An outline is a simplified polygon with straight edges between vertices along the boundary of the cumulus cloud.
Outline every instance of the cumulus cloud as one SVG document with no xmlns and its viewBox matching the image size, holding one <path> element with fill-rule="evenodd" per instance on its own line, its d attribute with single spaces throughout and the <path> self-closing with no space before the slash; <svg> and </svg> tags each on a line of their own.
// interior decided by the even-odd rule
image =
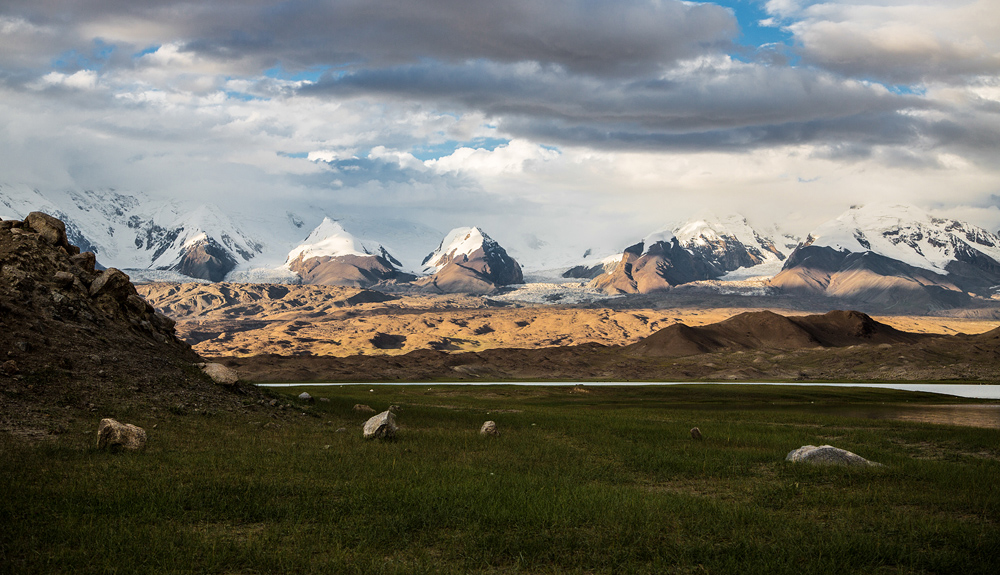
<svg viewBox="0 0 1000 575">
<path fill-rule="evenodd" d="M 974 0 L 962 2 L 930 2 L 919 0 L 873 0 L 850 2 L 809 2 L 790 0 L 771 0 L 767 5 L 768 10 L 788 22 L 787 27 L 800 45 L 800 54 L 806 62 L 848 75 L 876 78 L 896 84 L 911 84 L 934 80 L 955 80 L 975 75 L 1000 73 L 1000 5 L 992 0 Z"/>
<path fill-rule="evenodd" d="M 451 154 L 440 158 L 426 161 L 425 165 L 441 173 L 462 172 L 488 176 L 521 172 L 535 163 L 548 161 L 556 158 L 560 155 L 558 151 L 541 146 L 528 141 L 515 140 L 492 149 L 463 147 L 456 150 Z"/>
<path fill-rule="evenodd" d="M 37 89 L 44 89 L 45 87 L 58 86 L 81 90 L 91 90 L 97 88 L 98 77 L 95 71 L 91 70 L 81 70 L 71 74 L 65 74 L 58 72 L 51 72 L 42 77 L 39 81 L 32 86 Z"/>
</svg>

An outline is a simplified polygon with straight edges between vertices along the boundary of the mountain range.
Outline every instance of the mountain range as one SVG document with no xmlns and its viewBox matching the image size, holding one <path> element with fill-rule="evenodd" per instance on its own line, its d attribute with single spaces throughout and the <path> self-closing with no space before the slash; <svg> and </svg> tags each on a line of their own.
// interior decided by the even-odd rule
<svg viewBox="0 0 1000 575">
<path fill-rule="evenodd" d="M 98 265 L 125 269 L 139 281 L 222 281 L 348 285 L 357 287 L 404 286 L 434 293 L 490 293 L 503 286 L 524 282 L 523 265 L 503 246 L 474 224 L 445 233 L 411 222 L 361 223 L 328 215 L 318 209 L 301 209 L 242 218 L 216 206 L 152 200 L 140 194 L 111 190 L 51 192 L 0 184 L 0 219 L 23 218 L 29 211 L 43 211 L 64 220 L 70 242 L 96 254 Z M 616 254 L 585 251 L 575 263 L 547 273 L 558 281 L 588 280 L 589 286 L 609 294 L 652 293 L 706 280 L 742 280 L 754 278 L 780 293 L 838 297 L 890 306 L 902 301 L 936 308 L 962 306 L 976 297 L 992 298 L 1000 288 L 1000 236 L 967 222 L 939 218 L 910 205 L 855 206 L 800 238 L 775 225 L 759 228 L 738 214 L 704 214 L 646 235 Z M 558 249 L 538 241 L 531 247 L 541 251 Z"/>
</svg>

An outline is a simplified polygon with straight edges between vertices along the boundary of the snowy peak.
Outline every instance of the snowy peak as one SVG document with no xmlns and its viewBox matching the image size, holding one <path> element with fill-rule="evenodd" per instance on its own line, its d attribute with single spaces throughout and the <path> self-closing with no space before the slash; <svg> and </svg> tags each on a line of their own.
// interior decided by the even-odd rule
<svg viewBox="0 0 1000 575">
<path fill-rule="evenodd" d="M 463 227 L 450 230 L 436 250 L 428 255 L 422 262 L 424 273 L 431 274 L 438 272 L 445 266 L 455 260 L 466 259 L 478 250 L 482 249 L 487 252 L 495 249 L 500 246 L 478 227 Z"/>
<path fill-rule="evenodd" d="M 871 252 L 900 261 L 909 265 L 946 275 L 952 262 L 972 263 L 984 256 L 1000 264 L 1000 237 L 986 230 L 965 222 L 934 217 L 923 210 L 912 206 L 875 204 L 866 206 L 855 206 L 810 233 L 805 244 L 850 252 Z"/>
<path fill-rule="evenodd" d="M 303 260 L 313 257 L 337 257 L 350 255 L 359 256 L 369 256 L 379 252 L 380 244 L 361 240 L 346 231 L 337 221 L 324 217 L 323 221 L 311 232 L 301 244 L 289 252 L 287 261 L 291 261 L 301 256 Z"/>
<path fill-rule="evenodd" d="M 645 246 L 652 246 L 653 244 L 660 243 L 669 244 L 673 242 L 677 239 L 673 232 L 669 230 L 661 230 L 652 233 L 643 238 L 642 243 Z"/>
<path fill-rule="evenodd" d="M 711 215 L 696 218 L 674 229 L 674 233 L 682 246 L 696 253 L 722 270 L 727 273 L 746 268 L 754 268 L 755 275 L 772 275 L 780 269 L 780 262 L 786 258 L 772 238 L 752 227 L 744 216 L 737 214 L 731 214 L 722 218 Z"/>
<path fill-rule="evenodd" d="M 735 214 L 723 218 L 707 215 L 694 218 L 677 226 L 649 234 L 640 242 L 626 248 L 616 260 L 606 260 L 603 272 L 595 277 L 590 285 L 609 293 L 648 293 L 667 289 L 685 283 L 722 278 L 726 280 L 747 278 L 753 276 L 771 276 L 778 272 L 785 257 L 771 238 L 753 228 L 743 216 Z M 597 269 L 573 270 L 580 277 Z"/>
<path fill-rule="evenodd" d="M 284 268 L 296 274 L 301 282 L 307 284 L 342 285 L 360 287 L 370 287 L 381 282 L 402 281 L 411 281 L 414 276 L 400 272 L 398 268 L 401 264 L 394 258 L 379 243 L 360 239 L 347 232 L 339 222 L 326 217 L 300 245 L 289 252 Z"/>
<path fill-rule="evenodd" d="M 902 205 L 870 205 L 855 207 L 817 228 L 788 258 L 783 269 L 771 282 L 773 286 L 792 293 L 799 292 L 849 298 L 898 309 L 916 306 L 938 309 L 968 304 L 972 295 L 989 297 L 1000 283 L 1000 238 L 982 228 L 960 221 L 935 217 L 920 209 Z"/>
<path fill-rule="evenodd" d="M 23 217 L 30 211 L 43 211 L 65 221 L 69 241 L 84 250 L 94 252 L 102 265 L 130 269 L 169 270 L 204 279 L 219 280 L 239 263 L 248 261 L 264 251 L 261 243 L 249 236 L 216 206 L 183 204 L 171 201 L 155 202 L 139 194 L 124 194 L 112 189 L 67 191 L 43 193 L 25 186 L 0 185 L 0 217 Z"/>
<path fill-rule="evenodd" d="M 477 227 L 455 228 L 445 236 L 438 248 L 423 260 L 424 273 L 430 275 L 420 280 L 417 285 L 431 291 L 450 293 L 462 292 L 469 293 L 490 293 L 500 286 L 523 283 L 523 275 L 519 264 L 506 251 L 502 246 Z"/>
<path fill-rule="evenodd" d="M 225 253 L 222 259 L 231 260 L 230 270 L 240 261 L 249 261 L 264 250 L 260 243 L 249 237 L 226 215 L 215 205 L 200 205 L 188 210 L 175 204 L 164 204 L 145 222 L 140 216 L 134 216 L 128 221 L 137 234 L 135 245 L 153 251 L 151 267 L 161 269 L 175 269 L 190 250 L 203 246 L 212 246 L 214 250 Z"/>
</svg>

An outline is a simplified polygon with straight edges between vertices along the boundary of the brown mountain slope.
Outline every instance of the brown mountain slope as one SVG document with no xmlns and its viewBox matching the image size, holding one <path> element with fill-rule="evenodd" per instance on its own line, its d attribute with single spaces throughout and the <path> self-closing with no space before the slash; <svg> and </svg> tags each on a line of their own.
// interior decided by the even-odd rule
<svg viewBox="0 0 1000 575">
<path fill-rule="evenodd" d="M 189 346 L 175 337 L 173 321 L 157 312 L 138 295 L 127 275 L 113 268 L 96 272 L 94 253 L 82 253 L 67 242 L 63 223 L 44 214 L 32 213 L 23 221 L 0 221 L 0 351 L 0 429 L 35 434 L 61 430 L 61 423 L 74 416 L 113 417 L 139 409 L 145 411 L 197 405 L 219 409 L 242 405 L 231 390 L 223 390 L 191 365 L 201 360 Z M 256 388 L 245 392 L 256 396 Z"/>
<path fill-rule="evenodd" d="M 693 328 L 677 325 L 661 330 L 641 341 L 625 348 L 625 353 L 632 356 L 673 357 L 726 350 L 758 350 L 763 349 L 784 350 L 805 349 L 815 347 L 842 347 L 861 344 L 902 343 L 916 343 L 927 336 L 900 331 L 876 321 L 862 312 L 837 310 L 821 315 L 786 317 L 767 311 L 743 313 L 721 322 Z"/>
<path fill-rule="evenodd" d="M 328 256 L 312 257 L 304 260 L 301 254 L 289 264 L 289 268 L 299 274 L 304 284 L 349 286 L 356 287 L 369 287 L 381 282 L 394 281 L 408 282 L 413 280 L 414 276 L 401 272 L 383 257 L 371 255 L 367 256 L 347 255 L 332 257 Z"/>
<path fill-rule="evenodd" d="M 951 277 L 914 267 L 872 252 L 863 253 L 840 251 L 831 248 L 811 245 L 797 248 L 788 258 L 781 272 L 771 279 L 770 285 L 790 294 L 820 294 L 852 301 L 880 305 L 883 309 L 914 310 L 936 310 L 957 307 L 968 303 L 971 297 L 952 281 Z"/>
</svg>

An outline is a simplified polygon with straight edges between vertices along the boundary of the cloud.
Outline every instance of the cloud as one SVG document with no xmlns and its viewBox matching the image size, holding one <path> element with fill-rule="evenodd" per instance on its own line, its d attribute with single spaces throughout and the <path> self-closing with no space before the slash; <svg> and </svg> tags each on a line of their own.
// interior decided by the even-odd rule
<svg viewBox="0 0 1000 575">
<path fill-rule="evenodd" d="M 437 159 L 425 161 L 425 165 L 440 173 L 464 172 L 485 176 L 494 176 L 522 172 L 533 164 L 549 161 L 559 157 L 559 152 L 528 141 L 516 140 L 492 149 L 463 147 L 456 150 L 451 154 Z"/>
<path fill-rule="evenodd" d="M 477 111 L 496 122 L 501 129 L 522 137 L 571 145 L 588 144 L 599 148 L 650 149 L 741 149 L 790 143 L 836 141 L 851 139 L 874 143 L 910 143 L 920 122 L 901 112 L 931 105 L 919 98 L 891 93 L 880 85 L 852 80 L 815 70 L 764 66 L 720 56 L 687 61 L 654 77 L 624 82 L 570 74 L 562 68 L 537 64 L 500 64 L 475 60 L 455 66 L 431 61 L 418 65 L 327 75 L 317 83 L 302 87 L 301 93 L 339 98 L 391 98 L 401 101 L 447 102 L 459 109 Z"/>
<path fill-rule="evenodd" d="M 243 65 L 263 70 L 279 62 L 289 68 L 302 68 L 317 64 L 340 66 L 382 66 L 416 62 L 425 57 L 452 63 L 475 57 L 506 63 L 528 61 L 552 63 L 580 73 L 618 76 L 656 69 L 666 63 L 696 55 L 709 46 L 728 47 L 739 30 L 732 12 L 716 5 L 672 0 L 600 2 L 591 0 L 513 1 L 469 0 L 384 0 L 376 5 L 367 0 L 262 2 L 241 3 L 161 1 L 146 6 L 107 0 L 43 3 L 21 0 L 11 0 L 7 9 L 27 21 L 56 26 L 69 22 L 87 36 L 138 45 L 142 42 L 163 43 L 184 37 L 183 50 L 238 67 Z"/>
<path fill-rule="evenodd" d="M 112 187 L 215 202 L 236 210 L 293 203 L 381 217 L 421 218 L 442 229 L 482 221 L 496 228 L 547 228 L 587 240 L 600 227 L 650 230 L 705 207 L 722 211 L 735 208 L 769 217 L 825 218 L 874 195 L 918 203 L 977 204 L 1000 188 L 1000 83 L 995 65 L 997 11 L 990 2 L 947 3 L 917 0 L 772 0 L 748 22 L 783 28 L 757 37 L 739 30 L 748 2 L 727 2 L 731 7 L 670 0 L 574 0 L 493 2 L 462 0 L 180 2 L 137 3 L 132 0 L 7 0 L 0 8 L 0 156 L 6 160 L 0 179 L 61 188 Z M 762 38 L 762 46 L 734 46 L 750 37 Z"/>
<path fill-rule="evenodd" d="M 798 51 L 805 62 L 849 76 L 874 78 L 894 84 L 913 84 L 936 80 L 960 81 L 970 76 L 1000 73 L 1000 5 L 992 0 L 975 0 L 959 3 L 915 0 L 835 2 L 772 1 L 766 5 L 772 14 L 785 20 L 799 47 Z"/>
<path fill-rule="evenodd" d="M 91 70 L 81 70 L 72 74 L 65 74 L 58 72 L 51 72 L 42 77 L 40 81 L 33 86 L 37 89 L 43 89 L 47 87 L 59 86 L 79 90 L 92 90 L 97 87 L 98 77 L 95 71 Z"/>
</svg>

